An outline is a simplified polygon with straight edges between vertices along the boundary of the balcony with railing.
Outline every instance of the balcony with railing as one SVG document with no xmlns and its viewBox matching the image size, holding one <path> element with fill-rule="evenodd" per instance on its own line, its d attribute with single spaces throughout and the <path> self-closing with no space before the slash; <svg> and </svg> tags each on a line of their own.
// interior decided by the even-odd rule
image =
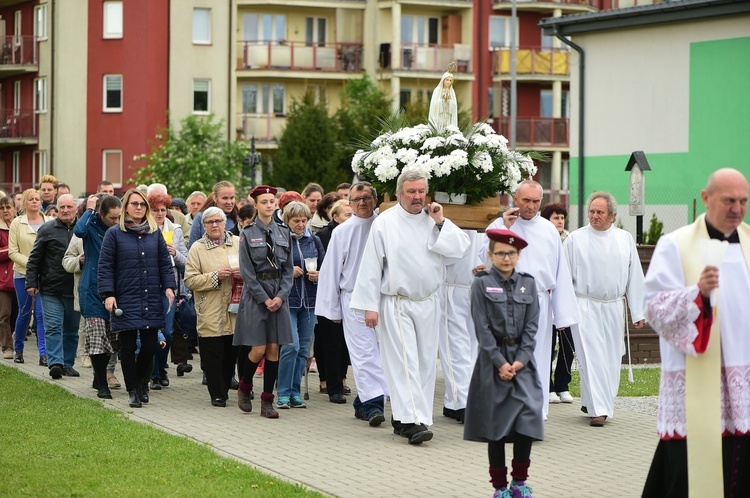
<svg viewBox="0 0 750 498">
<path fill-rule="evenodd" d="M 278 139 L 281 135 L 286 124 L 286 116 L 282 114 L 244 113 L 238 114 L 238 126 L 241 130 L 241 136 L 248 141 L 251 137 L 255 137 L 256 143 L 263 144 L 276 143 Z"/>
<path fill-rule="evenodd" d="M 618 0 L 610 0 L 608 3 L 607 0 L 516 0 L 517 8 L 521 10 L 540 10 L 545 11 L 559 8 L 564 12 L 588 12 L 605 8 L 612 8 L 608 6 L 613 4 Z M 495 9 L 511 9 L 513 0 L 493 0 L 493 5 Z"/>
<path fill-rule="evenodd" d="M 349 43 L 299 42 L 256 40 L 254 41 L 241 41 L 239 48 L 238 70 L 259 69 L 344 72 L 353 73 L 362 71 L 362 43 Z"/>
<path fill-rule="evenodd" d="M 533 75 L 561 77 L 570 76 L 570 70 L 569 63 L 570 51 L 566 48 L 538 47 L 524 47 L 516 50 L 516 75 Z M 493 53 L 493 75 L 509 75 L 511 71 L 511 57 L 510 48 L 498 48 Z"/>
<path fill-rule="evenodd" d="M 402 43 L 399 54 L 400 69 L 418 71 L 436 71 L 441 72 L 445 70 L 451 62 L 456 61 L 458 72 L 471 72 L 471 45 L 455 44 L 452 46 L 443 46 L 436 44 Z"/>
<path fill-rule="evenodd" d="M 0 111 L 0 146 L 11 144 L 22 144 L 35 143 L 38 137 L 37 124 L 37 116 L 35 112 L 31 110 L 10 110 Z"/>
<path fill-rule="evenodd" d="M 2 47 L 0 50 L 0 73 L 15 72 L 13 73 L 34 71 L 38 71 L 38 62 L 37 43 L 34 36 L 6 36 L 0 38 L 2 42 Z"/>
<path fill-rule="evenodd" d="M 520 147 L 560 147 L 565 148 L 569 147 L 569 118 L 554 118 L 538 117 L 522 118 L 520 117 L 516 119 L 516 145 Z M 510 139 L 510 118 L 506 116 L 495 119 L 494 124 L 496 132 Z"/>
</svg>

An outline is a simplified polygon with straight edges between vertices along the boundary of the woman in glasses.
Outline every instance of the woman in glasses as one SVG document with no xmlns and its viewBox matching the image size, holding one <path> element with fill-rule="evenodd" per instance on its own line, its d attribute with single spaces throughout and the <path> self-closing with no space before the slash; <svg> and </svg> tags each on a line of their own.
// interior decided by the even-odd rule
<svg viewBox="0 0 750 498">
<path fill-rule="evenodd" d="M 152 215 L 144 193 L 131 188 L 123 197 L 124 215 L 120 217 L 119 225 L 107 230 L 102 244 L 97 275 L 99 294 L 105 298 L 104 304 L 111 317 L 110 323 L 112 331 L 119 333 L 122 369 L 129 396 L 129 407 L 140 408 L 149 398 L 141 379 L 148 379 L 152 361 L 157 345 L 157 331 L 165 326 L 165 314 L 174 302 L 176 283 L 168 247 Z M 136 360 L 136 340 L 140 334 L 140 350 Z M 166 301 L 161 300 L 166 295 Z"/>
<path fill-rule="evenodd" d="M 41 212 L 42 201 L 39 191 L 31 188 L 23 192 L 21 215 L 12 221 L 9 231 L 9 257 L 13 261 L 14 281 L 18 302 L 19 312 L 15 327 L 15 363 L 24 363 L 23 351 L 27 328 L 30 322 L 32 308 L 35 317 L 40 366 L 47 366 L 47 361 L 44 334 L 44 328 L 41 305 L 41 299 L 34 299 L 25 291 L 26 264 L 36 238 L 36 234 L 39 227 L 48 220 Z"/>
</svg>

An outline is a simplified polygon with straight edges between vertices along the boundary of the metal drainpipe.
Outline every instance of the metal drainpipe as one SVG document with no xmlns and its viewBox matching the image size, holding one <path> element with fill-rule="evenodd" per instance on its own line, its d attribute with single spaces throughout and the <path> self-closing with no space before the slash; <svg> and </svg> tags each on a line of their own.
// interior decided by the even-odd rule
<svg viewBox="0 0 750 498">
<path fill-rule="evenodd" d="M 579 71 L 579 130 L 578 145 L 579 149 L 578 154 L 579 163 L 578 174 L 578 182 L 579 186 L 578 193 L 578 219 L 579 227 L 584 226 L 584 128 L 584 124 L 585 116 L 584 112 L 585 94 L 585 54 L 583 49 L 579 46 L 566 38 L 559 33 L 558 26 L 555 26 L 555 36 L 564 43 L 572 48 L 579 53 L 580 58 Z"/>
</svg>

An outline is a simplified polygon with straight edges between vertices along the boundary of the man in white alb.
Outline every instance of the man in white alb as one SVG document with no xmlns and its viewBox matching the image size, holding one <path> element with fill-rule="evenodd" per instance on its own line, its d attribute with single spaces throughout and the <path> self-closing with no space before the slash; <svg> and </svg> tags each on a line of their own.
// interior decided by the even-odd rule
<svg viewBox="0 0 750 498">
<path fill-rule="evenodd" d="M 434 434 L 426 427 L 431 425 L 434 396 L 439 324 L 441 313 L 439 290 L 444 278 L 446 258 L 461 258 L 469 248 L 470 242 L 467 235 L 443 215 L 442 206 L 432 202 L 423 212 L 428 186 L 425 175 L 413 170 L 402 172 L 397 181 L 398 204 L 380 214 L 373 223 L 365 249 L 350 305 L 352 309 L 365 311 L 365 322 L 368 327 L 377 327 L 383 368 L 390 393 L 393 416 L 394 432 L 408 439 L 411 445 L 431 440 Z"/>
<path fill-rule="evenodd" d="M 592 193 L 588 200 L 588 212 L 589 224 L 569 234 L 563 245 L 569 265 L 578 303 L 580 322 L 571 328 L 580 368 L 582 406 L 590 418 L 590 426 L 602 427 L 606 419 L 613 416 L 614 401 L 619 388 L 622 357 L 625 352 L 624 339 L 625 315 L 625 295 L 636 328 L 643 328 L 645 314 L 643 300 L 644 278 L 639 256 L 632 235 L 628 232 L 613 226 L 616 214 L 616 201 L 610 193 L 600 191 Z"/>
<path fill-rule="evenodd" d="M 353 217 L 333 230 L 326 255 L 320 271 L 316 301 L 315 314 L 336 322 L 343 321 L 344 336 L 349 354 L 358 395 L 354 401 L 355 417 L 368 421 L 371 426 L 379 426 L 384 420 L 384 402 L 388 392 L 382 368 L 377 338 L 374 328 L 366 326 L 363 314 L 349 308 L 349 304 L 364 250 L 373 222 L 378 215 L 373 212 L 377 202 L 377 194 L 373 186 L 365 181 L 353 185 L 349 192 L 350 205 L 353 209 Z"/>
<path fill-rule="evenodd" d="M 551 222 L 540 215 L 543 193 L 542 185 L 532 180 L 524 180 L 519 186 L 514 195 L 514 207 L 507 210 L 486 229 L 506 228 L 516 233 L 529 243 L 519 259 L 515 270 L 531 274 L 536 281 L 540 307 L 539 325 L 536 336 L 535 358 L 545 397 L 543 408 L 543 415 L 546 421 L 549 406 L 547 394 L 549 390 L 550 376 L 550 353 L 552 346 L 552 323 L 559 329 L 571 326 L 579 321 L 578 312 L 568 264 L 564 256 L 559 233 L 557 229 Z M 485 236 L 485 243 L 480 257 L 485 258 L 488 248 L 488 240 Z"/>
</svg>

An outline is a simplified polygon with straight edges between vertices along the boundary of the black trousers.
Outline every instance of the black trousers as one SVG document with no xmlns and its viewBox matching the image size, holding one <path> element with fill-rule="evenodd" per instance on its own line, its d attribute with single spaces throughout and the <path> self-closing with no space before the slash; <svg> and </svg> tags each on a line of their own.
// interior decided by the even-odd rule
<svg viewBox="0 0 750 498">
<path fill-rule="evenodd" d="M 186 339 L 177 326 L 175 329 L 173 336 L 171 348 L 171 360 L 173 364 L 181 364 L 188 363 L 189 359 L 193 359 L 192 353 L 194 349 L 194 344 L 190 339 Z"/>
<path fill-rule="evenodd" d="M 137 388 L 141 383 L 150 378 L 153 363 L 153 359 L 157 344 L 157 329 L 144 329 L 138 330 L 132 329 L 119 331 L 119 335 L 121 358 L 121 365 L 127 390 L 130 391 Z M 137 358 L 135 352 L 137 348 L 137 339 L 140 334 L 140 349 Z"/>
<path fill-rule="evenodd" d="M 642 495 L 643 498 L 677 498 L 688 497 L 688 477 L 687 440 L 659 440 Z M 750 436 L 727 436 L 722 438 L 723 466 L 723 476 L 724 482 L 723 497 L 728 498 L 738 498 L 750 496 Z M 719 497 L 723 494 L 718 490 L 715 496 Z"/>
<path fill-rule="evenodd" d="M 324 317 L 318 316 L 318 322 L 316 344 L 318 343 L 317 337 L 321 337 L 326 361 L 325 376 L 321 378 L 327 382 L 328 394 L 343 394 L 343 379 L 345 378 L 349 361 L 349 355 L 344 336 L 343 323 L 335 323 Z"/>
<path fill-rule="evenodd" d="M 572 378 L 571 369 L 573 361 L 574 349 L 574 344 L 570 328 L 566 328 L 558 331 L 553 325 L 552 336 L 552 361 L 555 357 L 555 346 L 559 341 L 558 355 L 556 367 L 551 373 L 550 382 L 550 392 L 559 393 L 569 391 L 569 385 Z"/>
<path fill-rule="evenodd" d="M 233 335 L 225 335 L 216 337 L 199 337 L 198 341 L 199 345 L 201 364 L 203 371 L 206 375 L 207 385 L 209 394 L 212 400 L 217 399 L 228 400 L 228 392 L 235 367 L 237 357 L 235 349 L 232 345 Z"/>
</svg>

